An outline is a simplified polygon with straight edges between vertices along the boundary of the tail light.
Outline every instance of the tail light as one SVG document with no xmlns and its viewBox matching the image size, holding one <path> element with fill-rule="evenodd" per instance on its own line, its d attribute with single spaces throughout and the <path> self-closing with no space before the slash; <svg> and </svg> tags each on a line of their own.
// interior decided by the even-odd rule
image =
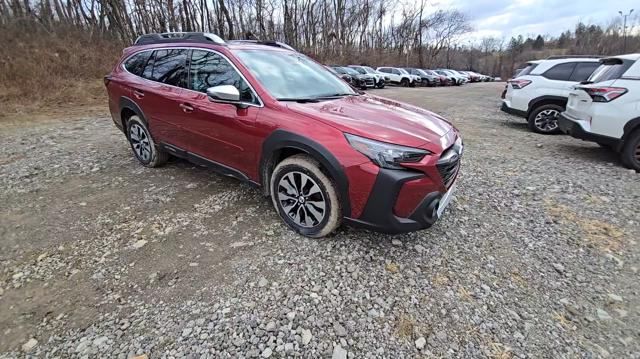
<svg viewBox="0 0 640 359">
<path fill-rule="evenodd" d="M 509 81 L 513 89 L 521 89 L 529 85 L 532 81 L 530 80 L 522 80 L 524 79 L 518 80 L 519 79 L 515 79 Z"/>
<path fill-rule="evenodd" d="M 578 87 L 585 91 L 591 97 L 593 102 L 609 102 L 623 95 L 629 91 L 625 88 L 613 87 Z"/>
</svg>

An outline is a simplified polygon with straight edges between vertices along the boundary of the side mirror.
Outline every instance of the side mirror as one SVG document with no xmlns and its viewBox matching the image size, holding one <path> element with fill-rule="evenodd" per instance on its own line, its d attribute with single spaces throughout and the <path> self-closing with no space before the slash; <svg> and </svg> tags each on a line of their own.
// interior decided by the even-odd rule
<svg viewBox="0 0 640 359">
<path fill-rule="evenodd" d="M 240 102 L 240 94 L 237 88 L 233 86 L 229 85 L 223 85 L 207 88 L 206 92 L 210 100 L 214 102 Z"/>
</svg>

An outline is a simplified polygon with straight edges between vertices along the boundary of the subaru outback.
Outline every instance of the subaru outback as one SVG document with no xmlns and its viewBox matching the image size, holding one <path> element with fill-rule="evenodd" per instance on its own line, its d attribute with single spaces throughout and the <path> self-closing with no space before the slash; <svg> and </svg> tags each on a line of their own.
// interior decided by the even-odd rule
<svg viewBox="0 0 640 359">
<path fill-rule="evenodd" d="M 110 111 L 115 125 L 123 131 L 137 160 L 144 166 L 155 167 L 164 164 L 170 156 L 180 157 L 261 188 L 265 196 L 270 196 L 277 213 L 290 228 L 305 236 L 323 238 L 343 223 L 389 233 L 399 233 L 429 228 L 442 214 L 450 200 L 459 170 L 463 147 L 459 132 L 445 119 L 427 110 L 387 99 L 359 93 L 320 64 L 284 44 L 273 42 L 244 42 L 224 41 L 216 35 L 204 33 L 144 34 L 130 47 L 125 49 L 120 60 L 105 78 Z"/>
</svg>

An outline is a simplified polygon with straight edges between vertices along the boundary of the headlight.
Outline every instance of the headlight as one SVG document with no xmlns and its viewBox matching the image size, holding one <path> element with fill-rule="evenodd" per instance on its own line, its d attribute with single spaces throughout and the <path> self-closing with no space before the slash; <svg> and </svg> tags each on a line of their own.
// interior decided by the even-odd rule
<svg viewBox="0 0 640 359">
<path fill-rule="evenodd" d="M 399 164 L 404 163 L 413 163 L 421 161 L 427 155 L 432 153 L 427 150 L 391 144 L 377 141 L 345 133 L 346 139 L 354 149 L 371 159 L 374 163 L 383 168 L 394 169 L 405 169 Z"/>
</svg>

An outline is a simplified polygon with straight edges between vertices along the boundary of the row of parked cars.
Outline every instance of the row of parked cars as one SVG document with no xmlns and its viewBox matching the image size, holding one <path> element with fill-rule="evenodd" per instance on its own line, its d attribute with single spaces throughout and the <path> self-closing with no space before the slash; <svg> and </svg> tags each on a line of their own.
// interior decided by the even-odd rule
<svg viewBox="0 0 640 359">
<path fill-rule="evenodd" d="M 373 88 L 383 88 L 389 84 L 397 85 L 406 87 L 427 86 L 459 86 L 471 82 L 483 82 L 494 81 L 494 78 L 489 76 L 470 71 L 461 71 L 449 69 L 436 69 L 436 70 L 413 68 L 383 67 L 379 67 L 375 69 L 369 66 L 361 65 L 353 65 L 343 66 L 334 65 L 326 67 L 355 87 L 362 89 Z"/>
<path fill-rule="evenodd" d="M 601 58 L 595 57 L 568 56 L 554 57 L 543 60 L 531 61 L 508 82 L 503 93 L 502 111 L 526 118 L 530 130 L 543 134 L 564 133 L 583 140 L 594 142 L 618 152 L 624 165 L 640 172 L 640 53 Z"/>
</svg>

